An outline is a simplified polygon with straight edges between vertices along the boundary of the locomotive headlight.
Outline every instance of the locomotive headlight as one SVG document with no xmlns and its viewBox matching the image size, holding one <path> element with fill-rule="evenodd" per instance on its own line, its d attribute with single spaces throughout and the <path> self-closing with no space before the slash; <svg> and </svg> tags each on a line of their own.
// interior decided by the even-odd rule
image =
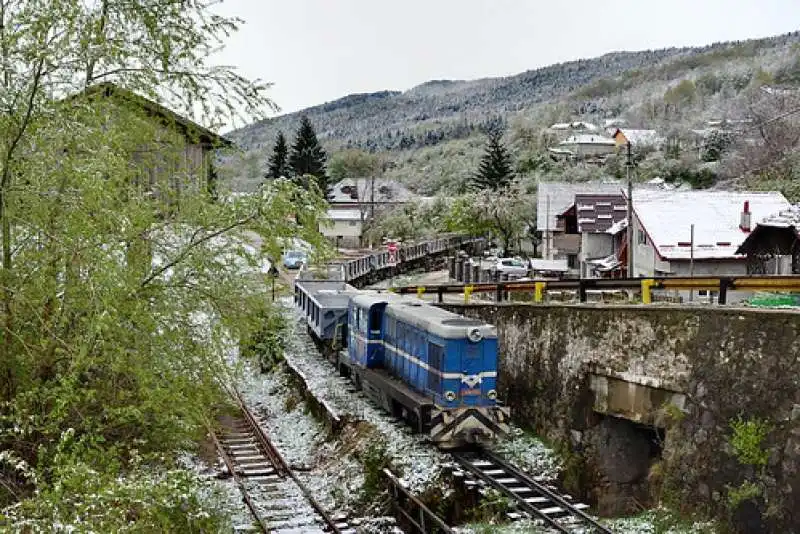
<svg viewBox="0 0 800 534">
<path fill-rule="evenodd" d="M 455 392 L 451 391 L 447 391 L 445 394 L 446 401 L 447 400 L 451 402 L 456 400 L 456 396 Z"/>
<path fill-rule="evenodd" d="M 482 335 L 479 329 L 478 328 L 474 328 L 470 330 L 469 329 L 467 336 L 469 340 L 476 343 L 480 341 L 482 339 Z"/>
<path fill-rule="evenodd" d="M 486 395 L 491 400 L 496 400 L 497 396 L 497 394 L 496 390 L 489 390 Z"/>
</svg>

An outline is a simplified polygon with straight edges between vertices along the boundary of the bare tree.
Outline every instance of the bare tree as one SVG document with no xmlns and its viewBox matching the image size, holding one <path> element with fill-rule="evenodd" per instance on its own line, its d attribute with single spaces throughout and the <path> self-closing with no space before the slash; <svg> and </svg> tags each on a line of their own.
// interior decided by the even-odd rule
<svg viewBox="0 0 800 534">
<path fill-rule="evenodd" d="M 800 151 L 800 92 L 764 88 L 749 92 L 744 102 L 747 110 L 749 122 L 734 126 L 734 149 L 723 161 L 723 173 L 732 178 L 741 176 L 750 177 L 756 176 L 791 179 L 794 165 L 793 161 Z"/>
</svg>

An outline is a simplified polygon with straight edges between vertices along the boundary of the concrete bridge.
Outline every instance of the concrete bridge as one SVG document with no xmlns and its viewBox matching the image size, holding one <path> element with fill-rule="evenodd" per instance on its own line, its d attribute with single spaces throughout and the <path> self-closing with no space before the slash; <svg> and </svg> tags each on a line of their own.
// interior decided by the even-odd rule
<svg viewBox="0 0 800 534">
<path fill-rule="evenodd" d="M 498 326 L 501 349 L 500 396 L 510 405 L 515 419 L 551 440 L 567 453 L 566 484 L 572 492 L 580 488 L 607 513 L 634 512 L 641 504 L 666 501 L 682 509 L 703 511 L 740 526 L 747 532 L 799 532 L 800 518 L 800 312 L 720 307 L 641 305 L 555 305 L 499 303 L 442 306 L 465 315 L 481 318 Z M 764 440 L 751 440 L 750 447 L 769 452 L 766 465 L 754 465 L 736 448 L 744 446 L 733 437 L 737 420 L 764 424 L 768 431 Z"/>
</svg>

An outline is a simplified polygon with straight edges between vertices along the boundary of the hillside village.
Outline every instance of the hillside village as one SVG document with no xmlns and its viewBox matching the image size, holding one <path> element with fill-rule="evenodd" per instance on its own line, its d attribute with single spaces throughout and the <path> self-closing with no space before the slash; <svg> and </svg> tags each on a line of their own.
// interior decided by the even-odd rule
<svg viewBox="0 0 800 534">
<path fill-rule="evenodd" d="M 227 164 L 227 183 L 247 190 L 264 178 L 264 167 L 275 131 L 291 133 L 300 117 L 313 123 L 326 153 L 332 197 L 321 231 L 336 247 L 357 249 L 391 240 L 412 241 L 447 231 L 474 231 L 492 234 L 501 252 L 543 260 L 550 270 L 530 273 L 586 278 L 627 276 L 627 178 L 633 182 L 634 276 L 673 276 L 690 274 L 793 273 L 798 269 L 793 242 L 744 244 L 749 235 L 763 235 L 759 227 L 800 201 L 800 60 L 797 55 L 800 33 L 705 47 L 617 54 L 549 67 L 498 80 L 430 82 L 409 91 L 358 95 L 253 125 L 229 134 L 245 151 Z M 507 168 L 487 180 L 475 181 L 492 152 Z M 668 232 L 658 226 L 659 217 L 674 218 Z"/>
<path fill-rule="evenodd" d="M 482 206 L 506 210 L 493 215 L 494 222 L 503 218 L 503 224 L 483 226 L 506 252 L 533 258 L 531 274 L 562 277 L 607 278 L 628 277 L 628 231 L 633 232 L 633 277 L 688 276 L 692 275 L 731 276 L 746 274 L 792 274 L 798 272 L 797 239 L 789 236 L 777 244 L 767 230 L 793 211 L 794 188 L 772 191 L 737 187 L 737 181 L 717 182 L 714 178 L 722 169 L 747 175 L 748 169 L 736 166 L 743 157 L 758 159 L 777 169 L 791 169 L 797 141 L 798 123 L 794 117 L 800 98 L 797 89 L 762 85 L 755 92 L 777 118 L 764 119 L 749 109 L 737 116 L 709 119 L 697 129 L 656 129 L 643 122 L 629 126 L 624 118 L 607 119 L 601 126 L 584 120 L 553 123 L 539 133 L 546 141 L 546 158 L 564 168 L 564 178 L 576 172 L 593 179 L 586 181 L 531 181 L 507 168 L 507 178 L 521 186 L 514 190 L 485 185 L 464 195 L 421 195 L 375 169 L 372 177 L 345 178 L 334 184 L 327 217 L 331 224 L 323 224 L 320 231 L 338 247 L 362 247 L 392 239 L 413 240 L 447 230 L 465 230 L 486 216 Z M 472 216 L 466 226 L 451 213 L 460 200 L 473 205 Z M 626 177 L 629 171 L 634 185 L 632 191 L 633 229 L 628 229 Z M 655 163 L 662 172 L 644 182 L 639 175 L 641 169 Z M 499 139 L 493 148 L 491 136 L 483 161 L 490 161 L 490 150 L 504 150 Z M 663 164 L 670 160 L 684 166 L 680 173 Z M 760 185 L 751 180 L 743 185 Z M 702 294 L 712 301 L 714 294 Z"/>
</svg>

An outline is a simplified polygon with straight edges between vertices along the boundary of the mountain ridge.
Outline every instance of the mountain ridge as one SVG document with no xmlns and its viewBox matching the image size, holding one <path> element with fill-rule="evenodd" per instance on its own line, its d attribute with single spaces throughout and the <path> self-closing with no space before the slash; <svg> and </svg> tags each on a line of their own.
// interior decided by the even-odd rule
<svg viewBox="0 0 800 534">
<path fill-rule="evenodd" d="M 461 162 L 468 166 L 474 162 L 477 135 L 488 125 L 499 121 L 505 124 L 524 119 L 538 127 L 574 117 L 594 119 L 624 115 L 644 123 L 642 107 L 681 80 L 715 76 L 721 86 L 734 88 L 729 93 L 738 94 L 760 68 L 767 68 L 777 72 L 791 64 L 792 48 L 800 44 L 800 31 L 771 37 L 714 43 L 698 47 L 671 47 L 654 50 L 608 52 L 598 57 L 573 60 L 524 71 L 514 75 L 466 80 L 433 79 L 404 91 L 390 90 L 352 94 L 305 109 L 256 122 L 227 134 L 246 152 L 241 162 L 238 184 L 248 190 L 259 177 L 278 131 L 292 138 L 302 115 L 308 115 L 316 129 L 318 137 L 329 154 L 348 147 L 383 152 L 396 163 L 394 174 L 401 179 L 405 178 L 397 169 L 429 148 L 439 146 L 468 152 Z M 726 113 L 727 100 L 715 95 L 695 117 L 699 121 L 706 112 Z M 418 166 L 413 173 L 424 169 Z"/>
</svg>

